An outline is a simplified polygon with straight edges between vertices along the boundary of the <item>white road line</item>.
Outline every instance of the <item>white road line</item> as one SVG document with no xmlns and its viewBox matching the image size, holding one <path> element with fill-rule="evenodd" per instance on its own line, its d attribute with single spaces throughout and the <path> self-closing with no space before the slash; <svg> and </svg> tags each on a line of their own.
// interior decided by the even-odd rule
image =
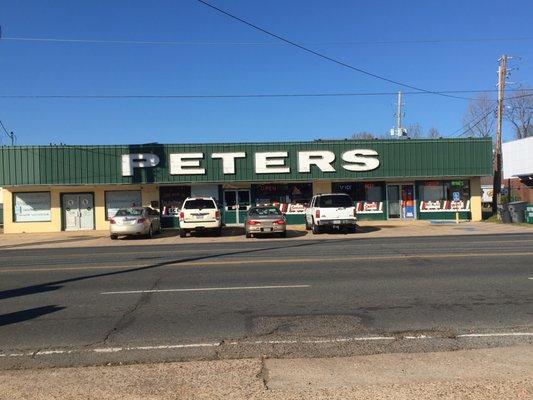
<svg viewBox="0 0 533 400">
<path fill-rule="evenodd" d="M 272 289 L 280 289 L 303 288 L 308 288 L 312 285 L 283 285 L 281 286 L 260 286 L 238 287 L 217 287 L 195 288 L 171 289 L 140 290 L 122 291 L 102 292 L 101 295 L 124 294 L 153 293 L 176 292 L 185 292 L 208 291 L 216 291 L 239 290 L 249 290 Z"/>
<path fill-rule="evenodd" d="M 533 336 L 533 333 L 512 332 L 510 333 L 481 333 L 461 334 L 456 336 L 459 338 L 472 338 L 491 337 L 499 337 L 520 336 Z"/>
<path fill-rule="evenodd" d="M 210 348 L 219 347 L 223 345 L 257 345 L 266 344 L 270 345 L 283 344 L 321 344 L 351 342 L 382 341 L 390 341 L 406 339 L 413 340 L 438 339 L 446 339 L 446 338 L 434 336 L 419 335 L 421 336 L 407 336 L 398 338 L 393 336 L 380 336 L 354 337 L 327 339 L 306 339 L 284 340 L 269 340 L 220 342 L 188 344 L 178 344 L 126 347 L 112 347 L 88 349 L 52 349 L 22 352 L 0 353 L 0 357 L 26 357 L 49 356 L 71 354 L 87 354 L 94 353 L 98 354 L 115 353 L 129 351 L 142 351 L 165 350 L 195 348 Z M 533 332 L 503 332 L 499 333 L 478 333 L 458 334 L 455 339 L 468 338 L 523 337 L 533 337 Z"/>
</svg>

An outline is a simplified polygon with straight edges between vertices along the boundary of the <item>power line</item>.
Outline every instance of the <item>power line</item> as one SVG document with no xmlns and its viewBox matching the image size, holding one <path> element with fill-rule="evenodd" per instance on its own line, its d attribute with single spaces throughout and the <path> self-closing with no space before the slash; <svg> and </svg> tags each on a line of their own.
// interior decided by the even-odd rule
<svg viewBox="0 0 533 400">
<path fill-rule="evenodd" d="M 334 63 L 349 69 L 371 77 L 390 83 L 418 91 L 441 96 L 453 98 L 470 100 L 470 98 L 461 97 L 432 91 L 409 84 L 391 79 L 369 71 L 351 65 L 339 60 L 333 58 L 278 35 L 241 18 L 215 6 L 203 0 L 195 0 L 198 2 L 216 11 L 268 35 L 316 56 Z"/>
<path fill-rule="evenodd" d="M 0 125 L 5 133 L 5 134 L 9 136 L 9 133 L 5 127 L 2 121 L 0 119 Z"/>
<path fill-rule="evenodd" d="M 486 113 L 477 120 L 473 125 L 468 123 L 467 127 L 463 126 L 450 134 L 451 138 L 455 136 L 460 137 L 466 134 L 478 125 L 491 114 L 492 114 L 496 111 L 497 107 L 493 107 Z M 509 97 L 508 96 L 507 100 L 516 99 L 533 96 L 533 93 L 526 93 L 526 94 Z M 516 89 L 513 91 L 527 91 L 531 89 Z"/>
<path fill-rule="evenodd" d="M 491 114 L 492 114 L 496 111 L 496 107 L 493 107 L 473 124 L 467 124 L 467 126 L 463 126 L 450 134 L 451 138 L 455 136 L 460 137 L 467 134 L 467 133 L 471 131 Z M 464 131 L 460 133 L 459 134 L 460 131 Z"/>
<path fill-rule="evenodd" d="M 11 141 L 11 145 L 14 145 L 16 141 L 16 135 L 12 132 L 8 132 L 8 131 L 5 127 L 2 121 L 0 119 L 0 125 L 3 130 L 7 136 Z M 0 136 L 0 144 L 1 142 L 1 134 Z"/>
<path fill-rule="evenodd" d="M 42 94 L 33 95 L 29 94 L 0 95 L 0 98 L 13 99 L 205 99 L 258 98 L 322 97 L 346 97 L 369 96 L 378 96 L 397 95 L 398 92 L 319 92 L 317 93 L 259 93 L 237 94 L 222 94 L 204 95 L 200 94 L 180 95 L 171 94 L 167 95 L 159 94 L 135 95 L 112 95 L 100 94 L 94 95 L 60 94 L 56 95 Z M 484 90 L 446 90 L 430 92 L 411 91 L 403 92 L 403 94 L 410 95 L 444 94 L 463 93 L 475 94 L 476 93 L 486 93 L 497 92 L 497 89 L 488 89 Z M 533 90 L 533 89 L 515 89 L 511 91 Z"/>
<path fill-rule="evenodd" d="M 283 44 L 278 42 L 221 42 L 199 41 L 180 41 L 170 40 L 166 41 L 150 40 L 113 40 L 91 39 L 53 38 L 27 37 L 1 37 L 0 40 L 28 42 L 67 43 L 100 44 L 120 44 L 143 45 L 164 45 L 187 46 L 276 46 Z M 371 41 L 341 41 L 307 42 L 302 42 L 301 45 L 332 46 L 353 46 L 376 45 L 418 44 L 464 43 L 492 42 L 513 41 L 532 41 L 533 37 L 502 37 L 498 38 L 452 38 L 409 40 L 393 40 Z"/>
</svg>

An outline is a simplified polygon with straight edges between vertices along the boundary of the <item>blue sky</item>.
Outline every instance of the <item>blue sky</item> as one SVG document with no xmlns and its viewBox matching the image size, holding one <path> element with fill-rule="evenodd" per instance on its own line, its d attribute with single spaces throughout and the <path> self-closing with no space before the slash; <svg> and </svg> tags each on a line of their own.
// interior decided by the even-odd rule
<svg viewBox="0 0 533 400">
<path fill-rule="evenodd" d="M 167 45 L 29 42 L 0 39 L 0 95 L 152 95 L 202 95 L 264 93 L 394 92 L 400 87 L 353 72 L 284 44 L 253 46 L 219 45 Z M 63 142 L 68 144 L 172 142 L 200 142 L 310 140 L 321 138 L 343 138 L 364 130 L 383 134 L 393 126 L 395 95 L 370 97 L 278 98 L 260 99 L 128 99 L 119 100 L 69 99 L 0 99 L 0 120 L 18 135 L 18 144 L 42 144 Z M 533 2 L 524 0 L 503 3 L 490 0 L 448 1 L 300 1 L 211 0 L 213 4 L 292 40 L 305 43 L 532 37 Z M 16 37 L 148 41 L 226 42 L 276 42 L 272 38 L 217 13 L 194 0 L 119 1 L 3 0 L 0 4 L 0 23 L 4 37 Z M 504 53 L 522 57 L 511 64 L 521 67 L 510 79 L 527 87 L 533 87 L 533 39 L 505 41 L 339 45 L 308 44 L 314 49 L 350 64 L 393 79 L 431 90 L 495 89 L 498 56 Z M 467 101 L 428 95 L 406 95 L 405 100 L 405 124 L 418 122 L 426 129 L 433 126 L 446 135 L 459 129 Z"/>
</svg>

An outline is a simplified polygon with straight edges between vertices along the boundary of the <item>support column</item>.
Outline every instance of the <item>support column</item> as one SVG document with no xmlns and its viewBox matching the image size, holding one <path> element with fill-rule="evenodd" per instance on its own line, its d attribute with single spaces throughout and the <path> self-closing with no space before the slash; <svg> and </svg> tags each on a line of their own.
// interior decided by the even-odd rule
<svg viewBox="0 0 533 400">
<path fill-rule="evenodd" d="M 481 181 L 481 177 L 474 177 L 470 179 L 470 193 L 471 199 L 470 197 L 471 221 L 482 221 L 482 198 Z"/>
<path fill-rule="evenodd" d="M 331 193 L 332 189 L 331 181 L 313 181 L 312 186 L 313 184 L 313 195 L 315 195 L 327 193 Z"/>
</svg>

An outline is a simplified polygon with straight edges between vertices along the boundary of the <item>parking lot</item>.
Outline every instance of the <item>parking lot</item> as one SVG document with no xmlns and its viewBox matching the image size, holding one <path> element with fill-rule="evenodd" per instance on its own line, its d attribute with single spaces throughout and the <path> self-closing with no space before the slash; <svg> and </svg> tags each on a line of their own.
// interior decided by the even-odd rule
<svg viewBox="0 0 533 400">
<path fill-rule="evenodd" d="M 358 239 L 388 237 L 450 236 L 474 234 L 521 233 L 533 233 L 533 225 L 522 225 L 479 222 L 445 223 L 433 223 L 426 221 L 411 221 L 407 222 L 393 221 L 361 221 L 357 233 L 350 233 L 334 232 L 315 235 L 305 229 L 304 225 L 288 225 L 287 230 L 287 238 L 260 237 L 246 239 L 244 228 L 236 227 L 224 227 L 221 238 L 204 234 L 196 234 L 191 237 L 180 238 L 177 230 L 167 229 L 152 239 L 138 238 L 123 238 L 114 241 L 110 240 L 108 231 L 91 231 L 15 234 L 1 234 L 0 239 L 0 249 L 16 248 L 77 247 L 110 246 L 121 246 L 155 244 L 210 243 L 219 243 L 241 241 L 284 240 L 296 240 L 341 239 L 347 236 Z"/>
</svg>

